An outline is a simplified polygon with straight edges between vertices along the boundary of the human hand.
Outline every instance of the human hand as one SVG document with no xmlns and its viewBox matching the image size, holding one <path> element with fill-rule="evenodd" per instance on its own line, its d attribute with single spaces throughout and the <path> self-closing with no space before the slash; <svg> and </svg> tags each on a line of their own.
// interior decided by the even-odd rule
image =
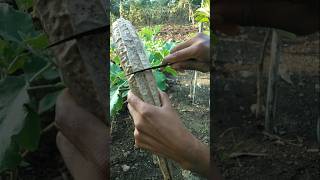
<svg viewBox="0 0 320 180">
<path fill-rule="evenodd" d="M 197 70 L 203 72 L 208 72 L 210 69 L 211 64 L 210 61 L 210 37 L 202 33 L 199 33 L 199 34 L 191 39 L 180 44 L 173 48 L 170 54 L 164 58 L 163 64 L 172 63 L 176 63 L 171 65 L 172 67 L 173 68 L 179 71 L 188 70 Z"/>
<path fill-rule="evenodd" d="M 89 179 L 96 180 L 103 180 L 107 179 L 109 172 L 108 162 L 109 142 L 110 136 L 108 127 L 100 120 L 77 104 L 67 90 L 64 90 L 57 99 L 55 122 L 60 132 L 58 134 L 56 140 L 57 146 L 63 158 L 68 169 L 75 180 L 85 180 Z"/>
<path fill-rule="evenodd" d="M 175 110 L 172 108 L 170 100 L 166 93 L 160 91 L 160 97 L 162 105 L 161 107 L 154 106 L 146 103 L 129 91 L 128 96 L 128 108 L 134 122 L 135 128 L 134 132 L 135 144 L 136 146 L 153 152 L 153 153 L 167 157 L 177 162 L 185 169 L 192 170 L 206 176 L 208 175 L 209 167 L 209 161 L 210 157 L 209 152 L 209 148 L 191 134 L 184 126 Z"/>
</svg>

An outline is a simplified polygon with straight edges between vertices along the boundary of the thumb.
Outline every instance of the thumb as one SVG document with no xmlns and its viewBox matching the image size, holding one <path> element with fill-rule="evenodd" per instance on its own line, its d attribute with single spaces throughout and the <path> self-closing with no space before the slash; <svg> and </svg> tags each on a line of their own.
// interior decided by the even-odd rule
<svg viewBox="0 0 320 180">
<path fill-rule="evenodd" d="M 171 102 L 167 94 L 164 92 L 160 90 L 159 91 L 160 99 L 162 107 L 171 107 Z"/>
<path fill-rule="evenodd" d="M 137 111 L 140 111 L 138 110 L 143 109 L 143 107 L 145 103 L 145 102 L 141 100 L 138 96 L 134 95 L 131 90 L 128 93 L 127 100 L 128 102 L 131 106 L 132 107 Z"/>
</svg>

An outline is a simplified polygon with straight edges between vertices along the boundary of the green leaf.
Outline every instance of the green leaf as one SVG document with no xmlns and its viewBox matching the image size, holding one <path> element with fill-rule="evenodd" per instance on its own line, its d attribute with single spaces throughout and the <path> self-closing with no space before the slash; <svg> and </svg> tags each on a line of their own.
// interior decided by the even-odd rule
<svg viewBox="0 0 320 180">
<path fill-rule="evenodd" d="M 51 109 L 55 106 L 58 95 L 61 93 L 61 90 L 57 91 L 52 93 L 50 93 L 45 96 L 40 100 L 39 105 L 38 113 L 41 114 Z"/>
<path fill-rule="evenodd" d="M 282 38 L 290 40 L 295 40 L 297 38 L 296 34 L 283 30 L 279 30 L 281 29 L 277 30 L 277 31 Z"/>
<path fill-rule="evenodd" d="M 31 37 L 24 39 L 24 42 L 30 46 L 31 46 L 32 49 L 42 49 L 48 45 L 48 37 L 44 34 L 40 34 L 34 37 Z"/>
<path fill-rule="evenodd" d="M 25 123 L 25 118 L 27 117 L 27 113 L 25 110 L 24 105 L 28 103 L 29 99 L 26 89 L 25 84 L 24 77 L 20 76 L 17 77 L 13 76 L 9 76 L 0 82 L 0 145 L 0 172 L 6 169 L 11 168 L 16 165 L 21 159 L 18 153 L 19 148 L 14 146 L 17 146 L 17 142 L 15 142 L 13 136 L 18 135 L 23 128 Z"/>
<path fill-rule="evenodd" d="M 53 80 L 59 77 L 60 75 L 58 71 L 55 67 L 51 67 L 53 68 L 50 68 L 42 74 L 45 79 L 48 80 Z"/>
<path fill-rule="evenodd" d="M 23 11 L 27 12 L 29 8 L 30 9 L 33 5 L 33 0 L 15 0 L 17 4 L 19 9 Z"/>
<path fill-rule="evenodd" d="M 15 58 L 10 64 L 7 71 L 9 73 L 7 74 L 11 74 L 13 73 L 19 69 L 23 68 L 26 61 L 28 57 L 28 55 L 26 54 L 23 54 L 19 55 L 16 57 Z"/>
<path fill-rule="evenodd" d="M 117 113 L 119 111 L 122 109 L 123 102 L 123 98 L 120 95 L 120 89 L 119 86 L 116 90 L 110 91 L 110 111 L 111 117 L 114 117 Z"/>
<path fill-rule="evenodd" d="M 175 70 L 171 67 L 168 66 L 164 68 L 163 72 L 166 72 L 174 76 L 177 76 L 177 71 Z"/>
<path fill-rule="evenodd" d="M 47 63 L 48 62 L 43 59 L 35 56 L 29 56 L 31 57 L 27 59 L 24 65 L 23 70 L 24 70 L 26 79 L 28 80 L 39 71 L 46 66 Z"/>
<path fill-rule="evenodd" d="M 149 60 L 153 66 L 155 66 L 161 64 L 161 63 L 163 59 L 163 57 L 161 53 L 160 52 L 156 52 L 154 53 L 150 53 Z"/>
<path fill-rule="evenodd" d="M 20 132 L 15 138 L 18 143 L 22 149 L 23 148 L 28 149 L 28 150 L 33 151 L 37 149 L 39 144 L 41 127 L 40 126 L 40 116 L 30 108 L 26 107 L 26 108 L 28 112 L 27 116 L 25 119 L 25 124 L 23 128 Z"/>
<path fill-rule="evenodd" d="M 21 35 L 29 37 L 35 36 L 37 33 L 34 29 L 34 28 L 31 16 L 29 14 L 18 11 L 14 9 L 7 4 L 0 3 L 0 25 L 1 23 L 0 30 L 0 36 L 1 36 L 5 39 L 11 41 L 19 42 L 23 41 Z"/>
<path fill-rule="evenodd" d="M 163 91 L 167 89 L 166 77 L 163 73 L 159 71 L 155 71 L 154 74 L 157 84 L 158 88 Z"/>
</svg>

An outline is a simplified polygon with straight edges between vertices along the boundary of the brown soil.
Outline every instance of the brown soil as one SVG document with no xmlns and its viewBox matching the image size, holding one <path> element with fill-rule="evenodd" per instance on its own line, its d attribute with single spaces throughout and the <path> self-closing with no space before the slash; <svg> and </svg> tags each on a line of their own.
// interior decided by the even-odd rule
<svg viewBox="0 0 320 180">
<path fill-rule="evenodd" d="M 273 127 L 273 135 L 263 132 L 264 116 L 256 119 L 253 109 L 256 99 L 256 66 L 260 52 L 265 30 L 256 28 L 243 28 L 241 35 L 234 37 L 219 37 L 220 42 L 217 46 L 217 61 L 224 65 L 226 73 L 222 75 L 215 75 L 214 80 L 214 120 L 211 126 L 214 134 L 212 147 L 218 164 L 226 180 L 246 179 L 277 180 L 315 180 L 320 179 L 320 147 L 316 137 L 316 126 L 319 115 L 319 33 L 293 40 L 285 40 L 283 44 L 283 59 L 280 68 L 284 73 L 278 82 L 276 116 Z M 267 72 L 269 56 L 268 48 L 264 68 L 264 93 L 267 85 Z M 250 153 L 248 155 L 238 153 Z"/>
</svg>

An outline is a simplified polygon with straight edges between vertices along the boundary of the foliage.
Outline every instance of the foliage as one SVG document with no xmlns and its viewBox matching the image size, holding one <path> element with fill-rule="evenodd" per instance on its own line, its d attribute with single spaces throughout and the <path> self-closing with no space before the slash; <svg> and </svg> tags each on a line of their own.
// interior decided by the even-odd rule
<svg viewBox="0 0 320 180">
<path fill-rule="evenodd" d="M 167 23 L 170 24 L 185 24 L 192 20 L 192 13 L 194 9 L 200 6 L 201 0 L 120 0 L 112 0 L 111 5 L 111 22 L 121 16 L 126 19 L 132 22 L 135 26 L 144 25 L 150 25 L 148 26 Z"/>
<path fill-rule="evenodd" d="M 44 52 L 43 48 L 48 45 L 48 39 L 43 33 L 36 30 L 32 20 L 31 15 L 27 13 L 32 7 L 32 0 L 18 0 L 17 3 L 19 10 L 14 9 L 8 5 L 3 3 L 0 6 L 0 76 L 0 143 L 0 172 L 9 169 L 15 168 L 22 160 L 21 152 L 26 151 L 33 151 L 37 149 L 40 136 L 40 115 L 45 112 L 52 110 L 55 104 L 56 96 L 59 93 L 62 86 L 56 88 L 54 83 L 60 82 L 59 74 L 54 66 L 54 62 L 48 53 Z M 44 98 L 35 96 L 37 88 L 41 90 L 42 85 L 48 87 L 53 86 L 51 91 L 42 91 Z M 56 95 L 49 98 L 45 95 L 53 92 Z"/>
<path fill-rule="evenodd" d="M 204 0 L 203 3 L 200 8 L 197 9 L 194 14 L 195 18 L 195 20 L 203 26 L 204 30 L 208 30 L 210 27 L 210 0 Z"/>
<path fill-rule="evenodd" d="M 111 41 L 110 55 L 113 62 L 110 62 L 110 113 L 113 118 L 123 107 L 123 103 L 129 89 L 127 80 L 124 71 L 120 67 L 120 58 L 116 55 L 115 51 L 115 47 Z M 155 38 L 157 34 L 160 30 L 160 26 L 156 26 L 152 28 L 143 27 L 138 33 L 140 37 L 143 41 L 147 55 L 152 66 L 161 65 L 163 58 L 169 54 L 171 49 L 174 47 L 175 43 L 170 41 L 167 42 L 163 40 Z M 171 74 L 175 76 L 176 75 L 176 71 L 170 67 L 166 67 L 163 71 L 158 70 L 154 70 L 154 75 L 159 89 L 166 90 L 168 86 L 166 82 L 166 77 L 165 73 Z"/>
</svg>

